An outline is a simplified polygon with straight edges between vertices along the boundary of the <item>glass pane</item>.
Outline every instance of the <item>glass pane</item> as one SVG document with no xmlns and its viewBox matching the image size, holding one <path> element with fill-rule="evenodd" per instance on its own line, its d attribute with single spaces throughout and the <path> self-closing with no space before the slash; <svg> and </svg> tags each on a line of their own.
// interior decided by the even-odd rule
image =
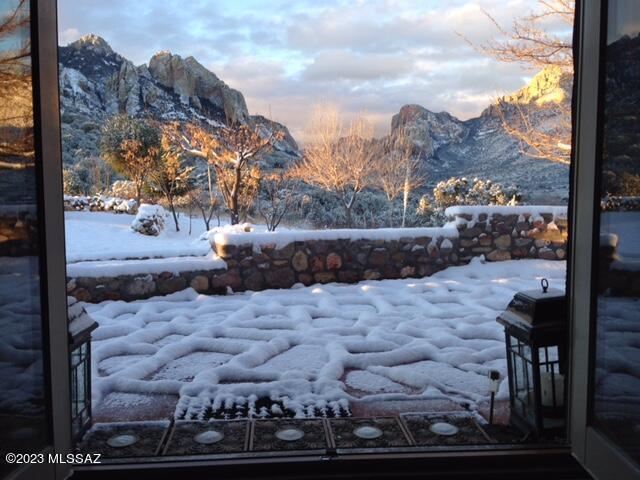
<svg viewBox="0 0 640 480">
<path fill-rule="evenodd" d="M 593 415 L 594 426 L 607 436 L 636 461 L 640 460 L 640 125 L 638 121 L 640 93 L 640 3 L 633 0 L 618 0 L 609 2 L 609 11 L 606 56 L 606 77 L 604 113 L 604 139 L 602 158 L 601 207 L 600 216 L 600 245 L 598 265 L 598 285 Z"/>
<path fill-rule="evenodd" d="M 42 327 L 40 281 L 40 254 L 37 200 L 37 188 L 36 159 L 34 153 L 32 86 L 29 2 L 24 0 L 10 0 L 0 3 L 0 333 L 0 450 L 14 452 L 31 452 L 39 450 L 50 442 L 46 405 L 46 382 L 43 371 Z M 0 468 L 0 476 L 11 470 L 11 466 L 3 462 Z"/>
</svg>

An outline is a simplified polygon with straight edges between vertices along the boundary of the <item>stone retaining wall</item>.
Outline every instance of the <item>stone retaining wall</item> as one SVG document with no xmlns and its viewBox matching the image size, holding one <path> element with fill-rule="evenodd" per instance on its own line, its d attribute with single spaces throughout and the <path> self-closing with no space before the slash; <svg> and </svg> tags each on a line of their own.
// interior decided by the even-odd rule
<svg viewBox="0 0 640 480">
<path fill-rule="evenodd" d="M 531 258 L 550 260 L 564 260 L 567 253 L 566 248 L 568 233 L 568 225 L 565 207 L 522 206 L 517 207 L 453 207 L 445 210 L 449 220 L 456 225 L 459 233 L 459 256 L 461 261 L 468 262 L 472 257 L 482 255 L 489 261 L 501 261 L 514 259 Z"/>
<path fill-rule="evenodd" d="M 392 240 L 376 239 L 372 240 L 364 239 L 353 240 L 347 239 L 294 241 L 280 248 L 273 243 L 267 244 L 242 243 L 238 245 L 212 242 L 218 256 L 227 262 L 228 269 L 227 275 L 234 280 L 231 287 L 236 291 L 276 288 L 288 288 L 297 283 L 307 285 L 332 282 L 353 283 L 363 280 L 389 279 L 428 276 L 451 265 L 459 264 L 457 239 L 453 234 L 449 239 L 445 236 L 432 237 L 428 236 L 408 237 Z"/>
<path fill-rule="evenodd" d="M 332 282 L 353 283 L 364 280 L 391 279 L 428 276 L 449 266 L 466 264 L 475 256 L 484 255 L 489 262 L 526 258 L 561 260 L 566 257 L 567 226 L 566 209 L 559 207 L 452 207 L 445 212 L 451 222 L 444 228 L 310 231 L 295 231 L 272 233 L 217 233 L 210 236 L 212 249 L 227 264 L 227 269 L 135 275 L 97 278 L 78 277 L 69 279 L 68 292 L 80 300 L 95 302 L 111 299 L 132 300 L 171 293 L 190 287 L 202 293 L 214 294 L 249 290 L 257 291 L 272 288 L 289 288 L 297 283 L 307 285 Z"/>
<path fill-rule="evenodd" d="M 89 277 L 83 276 L 72 278 L 67 277 L 67 293 L 80 301 L 95 303 L 107 300 L 122 300 L 129 301 L 149 298 L 154 296 L 170 294 L 190 287 L 200 293 L 207 294 L 227 294 L 227 281 L 225 277 L 226 269 L 210 271 L 163 272 L 159 273 L 134 275 L 121 275 L 113 277 Z"/>
</svg>

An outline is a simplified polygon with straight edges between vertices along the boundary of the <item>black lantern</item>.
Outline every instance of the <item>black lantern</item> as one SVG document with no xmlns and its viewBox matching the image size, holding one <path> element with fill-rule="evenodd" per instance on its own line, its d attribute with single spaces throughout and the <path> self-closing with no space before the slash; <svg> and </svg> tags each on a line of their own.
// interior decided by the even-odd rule
<svg viewBox="0 0 640 480">
<path fill-rule="evenodd" d="M 549 289 L 547 279 L 542 279 L 542 290 L 520 292 L 516 294 L 506 310 L 496 320 L 505 327 L 505 334 L 510 393 L 511 423 L 518 428 L 539 437 L 549 434 L 560 434 L 565 424 L 565 392 L 567 357 L 566 347 L 567 333 L 567 326 L 565 318 L 565 294 L 557 289 Z"/>
<path fill-rule="evenodd" d="M 72 297 L 68 297 L 68 323 L 70 358 L 70 369 L 72 436 L 78 441 L 91 425 L 91 333 L 98 325 L 88 314 L 81 304 Z"/>
</svg>

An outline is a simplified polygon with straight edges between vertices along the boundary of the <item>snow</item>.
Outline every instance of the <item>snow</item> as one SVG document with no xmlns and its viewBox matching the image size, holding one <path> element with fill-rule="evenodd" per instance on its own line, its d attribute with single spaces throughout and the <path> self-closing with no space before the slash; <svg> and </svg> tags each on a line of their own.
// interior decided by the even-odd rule
<svg viewBox="0 0 640 480">
<path fill-rule="evenodd" d="M 530 214 L 533 218 L 537 217 L 542 220 L 541 214 L 552 214 L 554 219 L 559 218 L 565 219 L 567 215 L 567 207 L 563 206 L 547 206 L 535 205 L 507 206 L 482 205 L 478 206 L 455 206 L 446 208 L 445 213 L 446 217 L 456 217 L 465 214 L 473 216 L 472 222 L 477 222 L 480 214 L 488 214 L 489 218 L 496 214 L 503 215 L 517 215 Z"/>
<path fill-rule="evenodd" d="M 67 299 L 68 327 L 68 331 L 71 337 L 75 337 L 81 333 L 89 331 L 97 327 L 97 323 L 89 316 L 84 308 L 82 303 L 78 302 L 74 297 L 68 296 Z"/>
<path fill-rule="evenodd" d="M 85 261 L 137 259 L 191 256 L 204 256 L 212 252 L 209 243 L 198 238 L 206 231 L 202 219 L 192 218 L 192 234 L 189 235 L 189 218 L 183 215 L 179 219 L 181 232 L 176 232 L 172 221 L 167 221 L 165 229 L 156 237 L 144 235 L 135 232 L 130 228 L 135 215 L 100 212 L 72 212 L 65 212 L 66 257 L 68 263 Z"/>
<path fill-rule="evenodd" d="M 386 241 L 399 240 L 403 238 L 430 237 L 435 238 L 440 237 L 457 238 L 458 232 L 456 228 L 431 227 L 429 228 L 390 228 L 368 229 L 342 229 L 320 230 L 279 230 L 275 232 L 228 232 L 216 230 L 209 232 L 209 240 L 219 245 L 263 245 L 274 244 L 277 249 L 297 241 L 322 240 L 382 240 Z"/>
<path fill-rule="evenodd" d="M 228 268 L 226 262 L 213 254 L 206 256 L 190 256 L 136 260 L 120 260 L 90 261 L 67 264 L 67 277 L 114 277 L 123 275 L 154 274 L 169 272 L 176 274 L 191 271 L 205 271 Z"/>
<path fill-rule="evenodd" d="M 93 339 L 93 399 L 98 404 L 106 395 L 119 397 L 126 404 L 127 395 L 161 393 L 179 395 L 176 417 L 199 418 L 209 408 L 253 404 L 259 397 L 269 397 L 300 417 L 347 411 L 350 404 L 380 401 L 447 398 L 475 412 L 490 397 L 489 371 L 496 369 L 502 374 L 498 398 L 508 397 L 503 329 L 495 320 L 517 291 L 539 288 L 540 278 L 547 277 L 554 288 L 564 289 L 565 261 L 526 260 L 486 263 L 474 259 L 468 266 L 452 267 L 424 279 L 387 280 L 350 285 L 332 284 L 220 296 L 198 295 L 192 288 L 166 296 L 133 302 L 111 301 L 85 307 L 99 325 Z"/>
<path fill-rule="evenodd" d="M 135 232 L 156 236 L 164 229 L 167 213 L 162 206 L 153 204 L 141 204 L 135 217 L 131 224 L 131 227 Z"/>
<path fill-rule="evenodd" d="M 638 298 L 598 296 L 597 346 L 595 388 L 595 408 L 596 415 L 609 419 L 619 418 L 626 422 L 639 422 L 638 403 L 640 396 L 640 345 L 637 338 L 640 333 L 640 307 Z"/>
<path fill-rule="evenodd" d="M 17 415 L 35 418 L 44 415 L 43 400 L 45 396 L 43 389 L 45 382 L 43 366 L 42 335 L 40 304 L 38 300 L 40 295 L 39 268 L 39 258 L 35 256 L 0 257 L 0 328 L 2 332 L 0 336 L 0 400 L 0 408 L 5 416 Z"/>
</svg>

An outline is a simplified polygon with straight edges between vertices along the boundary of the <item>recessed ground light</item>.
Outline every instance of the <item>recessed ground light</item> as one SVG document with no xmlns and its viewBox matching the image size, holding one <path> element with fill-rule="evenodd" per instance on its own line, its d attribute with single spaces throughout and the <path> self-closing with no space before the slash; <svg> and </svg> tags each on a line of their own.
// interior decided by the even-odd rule
<svg viewBox="0 0 640 480">
<path fill-rule="evenodd" d="M 430 431 L 437 435 L 450 436 L 456 435 L 459 431 L 458 427 L 455 426 L 449 423 L 443 422 L 438 422 L 433 424 L 429 427 Z"/>
<path fill-rule="evenodd" d="M 364 439 L 375 439 L 380 437 L 384 434 L 382 430 L 376 427 L 372 426 L 362 426 L 357 428 L 352 432 L 358 437 Z"/>
<path fill-rule="evenodd" d="M 122 448 L 130 446 L 134 444 L 138 441 L 138 437 L 136 435 L 128 434 L 123 434 L 117 435 L 111 437 L 107 440 L 107 444 L 111 447 L 116 448 Z"/>
<path fill-rule="evenodd" d="M 194 441 L 200 444 L 212 444 L 217 442 L 223 439 L 225 437 L 222 433 L 215 430 L 208 430 L 195 435 L 193 438 Z"/>
<path fill-rule="evenodd" d="M 295 441 L 300 439 L 304 436 L 304 432 L 298 429 L 294 428 L 286 428 L 284 429 L 278 430 L 275 434 L 278 439 L 285 441 Z"/>
</svg>

